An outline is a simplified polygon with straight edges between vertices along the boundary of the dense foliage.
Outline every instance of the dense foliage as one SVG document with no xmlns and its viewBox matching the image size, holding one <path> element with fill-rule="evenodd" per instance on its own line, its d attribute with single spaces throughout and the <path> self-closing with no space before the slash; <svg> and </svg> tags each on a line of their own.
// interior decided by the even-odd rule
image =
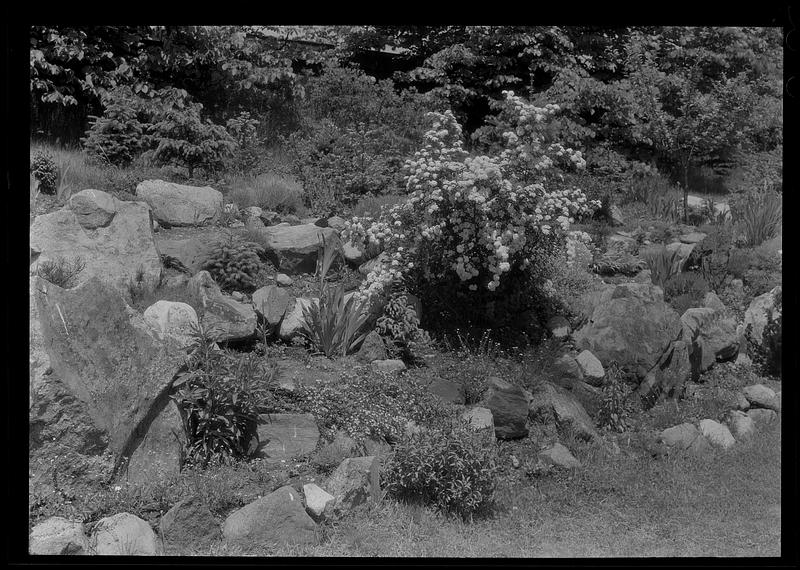
<svg viewBox="0 0 800 570">
<path fill-rule="evenodd" d="M 260 271 L 264 268 L 264 264 L 259 253 L 263 254 L 263 247 L 256 243 L 244 241 L 232 235 L 229 239 L 220 241 L 211 249 L 209 257 L 202 268 L 207 270 L 223 290 L 230 291 L 252 292 L 257 286 L 257 279 Z"/>
</svg>

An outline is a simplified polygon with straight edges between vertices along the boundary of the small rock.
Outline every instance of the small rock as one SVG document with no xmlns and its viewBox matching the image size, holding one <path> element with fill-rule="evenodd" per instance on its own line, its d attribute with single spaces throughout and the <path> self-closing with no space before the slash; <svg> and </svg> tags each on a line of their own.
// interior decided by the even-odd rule
<svg viewBox="0 0 800 570">
<path fill-rule="evenodd" d="M 195 309 L 186 303 L 160 300 L 146 309 L 143 314 L 144 319 L 147 323 L 156 333 L 158 337 L 164 339 L 168 338 L 175 341 L 181 346 L 186 347 L 191 345 L 194 341 L 194 333 L 198 326 L 198 318 Z"/>
<path fill-rule="evenodd" d="M 663 443 L 669 447 L 675 447 L 679 449 L 689 449 L 699 435 L 700 431 L 691 423 L 684 423 L 666 429 L 662 431 L 659 438 Z"/>
<path fill-rule="evenodd" d="M 752 366 L 752 360 L 747 354 L 743 352 L 739 352 L 735 360 L 735 364 L 741 366 Z"/>
<path fill-rule="evenodd" d="M 221 536 L 219 524 L 207 506 L 200 497 L 193 496 L 180 501 L 167 511 L 161 519 L 160 524 L 160 534 L 164 544 L 165 554 L 170 555 L 190 553 L 199 549 L 205 549 Z"/>
<path fill-rule="evenodd" d="M 553 367 L 555 374 L 554 381 L 563 387 L 569 389 L 575 382 L 584 380 L 584 376 L 580 366 L 574 357 L 569 354 L 564 354 L 554 362 Z"/>
<path fill-rule="evenodd" d="M 231 296 L 235 301 L 242 302 L 244 301 L 245 297 L 241 292 L 235 291 L 231 293 Z"/>
<path fill-rule="evenodd" d="M 338 515 L 355 507 L 370 501 L 379 502 L 381 498 L 381 493 L 379 477 L 380 467 L 380 460 L 372 455 L 367 457 L 351 458 L 345 459 L 337 468 L 326 482 L 325 487 L 331 495 L 335 496 L 335 503 L 333 507 Z"/>
<path fill-rule="evenodd" d="M 539 458 L 550 464 L 569 469 L 581 467 L 581 464 L 570 452 L 566 447 L 559 443 L 555 443 L 552 447 L 538 454 Z"/>
<path fill-rule="evenodd" d="M 514 469 L 518 469 L 520 467 L 520 463 L 517 457 L 511 454 L 510 458 L 512 466 Z"/>
<path fill-rule="evenodd" d="M 494 423 L 496 436 L 501 439 L 518 439 L 528 435 L 528 430 L 526 426 L 528 413 L 528 401 L 523 392 L 522 388 L 513 385 L 499 378 L 493 377 L 488 380 L 489 389 L 481 404 L 491 410 Z"/>
<path fill-rule="evenodd" d="M 280 286 L 285 287 L 290 287 L 293 283 L 293 279 L 287 275 L 282 273 L 276 274 L 276 283 Z"/>
<path fill-rule="evenodd" d="M 602 364 L 597 357 L 588 350 L 584 350 L 575 358 L 584 376 L 584 381 L 591 385 L 598 387 L 602 385 L 602 382 L 605 376 L 605 372 Z"/>
<path fill-rule="evenodd" d="M 456 404 L 465 404 L 466 398 L 464 386 L 456 382 L 440 378 L 437 378 L 428 386 L 428 390 L 446 402 Z"/>
<path fill-rule="evenodd" d="M 334 501 L 335 497 L 324 490 L 315 484 L 312 483 L 303 485 L 303 492 L 305 497 L 306 509 L 311 516 L 317 519 L 321 518 L 328 504 Z"/>
<path fill-rule="evenodd" d="M 773 422 L 777 419 L 777 413 L 773 410 L 761 408 L 753 408 L 748 411 L 747 415 L 755 421 L 756 423 L 769 424 Z"/>
<path fill-rule="evenodd" d="M 753 419 L 745 413 L 737 410 L 734 410 L 729 413 L 728 424 L 733 436 L 737 439 L 745 439 L 750 437 L 755 431 L 755 424 Z"/>
<path fill-rule="evenodd" d="M 147 522 L 134 515 L 127 513 L 121 513 L 113 516 L 104 518 L 99 521 L 92 531 L 91 544 L 92 549 L 99 555 L 134 555 L 153 556 L 159 554 L 158 542 L 155 534 Z"/>
<path fill-rule="evenodd" d="M 51 517 L 34 526 L 29 539 L 29 552 L 33 555 L 82 555 L 89 554 L 89 542 L 83 530 L 83 525 L 78 521 L 73 521 L 60 517 Z"/>
<path fill-rule="evenodd" d="M 562 316 L 558 315 L 553 317 L 548 321 L 547 326 L 554 338 L 565 338 L 569 336 L 571 332 L 571 328 L 566 318 Z"/>
<path fill-rule="evenodd" d="M 764 408 L 779 411 L 779 407 L 776 401 L 776 395 L 774 391 L 767 387 L 761 384 L 756 384 L 744 388 L 742 392 L 753 408 Z"/>
<path fill-rule="evenodd" d="M 494 432 L 494 425 L 492 413 L 488 408 L 480 407 L 474 407 L 464 412 L 461 417 L 465 421 L 475 430 L 490 429 Z"/>
<path fill-rule="evenodd" d="M 356 355 L 357 359 L 364 362 L 372 362 L 378 360 L 384 360 L 387 356 L 387 351 L 383 339 L 377 331 L 374 330 L 368 333 Z"/>
<path fill-rule="evenodd" d="M 357 266 L 363 262 L 364 258 L 364 252 L 359 249 L 353 245 L 352 241 L 348 241 L 343 244 L 343 254 L 346 261 L 352 265 Z"/>
<path fill-rule="evenodd" d="M 222 531 L 225 540 L 244 546 L 286 544 L 317 544 L 316 525 L 304 508 L 299 493 L 289 486 L 284 486 L 269 494 L 231 513 L 224 522 Z"/>
<path fill-rule="evenodd" d="M 705 419 L 700 422 L 699 428 L 703 436 L 704 436 L 713 444 L 721 447 L 727 449 L 731 447 L 735 444 L 735 440 L 727 427 L 711 419 Z"/>
<path fill-rule="evenodd" d="M 327 219 L 327 225 L 332 228 L 338 231 L 345 229 L 346 223 L 344 219 L 338 216 L 332 216 Z"/>
<path fill-rule="evenodd" d="M 387 359 L 385 360 L 376 360 L 371 363 L 372 369 L 377 372 L 386 373 L 398 372 L 406 369 L 406 366 L 401 359 Z"/>
<path fill-rule="evenodd" d="M 744 394 L 738 392 L 737 396 L 737 400 L 736 409 L 740 411 L 747 411 L 750 407 L 750 403 L 747 399 Z"/>
<path fill-rule="evenodd" d="M 702 232 L 690 232 L 690 233 L 682 235 L 679 238 L 680 242 L 686 244 L 695 244 L 700 242 L 707 237 L 707 234 Z"/>
</svg>

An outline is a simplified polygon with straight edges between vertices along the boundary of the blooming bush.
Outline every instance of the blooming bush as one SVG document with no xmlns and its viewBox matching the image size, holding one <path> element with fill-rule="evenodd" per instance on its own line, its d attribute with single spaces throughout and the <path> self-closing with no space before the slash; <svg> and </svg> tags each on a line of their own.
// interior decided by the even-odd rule
<svg viewBox="0 0 800 570">
<path fill-rule="evenodd" d="M 346 231 L 347 237 L 368 244 L 377 244 L 387 252 L 386 261 L 365 280 L 360 293 L 371 299 L 384 294 L 388 285 L 402 279 L 435 313 L 445 311 L 452 317 L 469 307 L 467 320 L 496 323 L 498 318 L 529 308 L 518 303 L 535 303 L 532 289 L 539 289 L 546 276 L 543 271 L 548 259 L 563 249 L 565 233 L 575 218 L 589 214 L 599 203 L 588 201 L 580 190 L 565 186 L 561 172 L 573 168 L 581 168 L 586 164 L 580 152 L 545 140 L 546 121 L 559 110 L 557 106 L 536 107 L 505 91 L 505 106 L 501 116 L 508 128 L 502 135 L 505 145 L 499 156 L 469 156 L 462 146 L 462 131 L 452 112 L 427 114 L 433 119 L 432 128 L 425 133 L 423 146 L 406 165 L 408 200 L 383 212 L 379 218 L 353 218 Z"/>
</svg>

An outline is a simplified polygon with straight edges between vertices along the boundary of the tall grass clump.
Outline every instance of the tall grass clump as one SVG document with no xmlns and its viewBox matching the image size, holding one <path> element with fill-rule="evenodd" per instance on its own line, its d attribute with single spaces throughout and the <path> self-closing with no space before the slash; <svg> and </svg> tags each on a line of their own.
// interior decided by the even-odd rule
<svg viewBox="0 0 800 570">
<path fill-rule="evenodd" d="M 778 234 L 782 220 L 782 198 L 780 194 L 769 191 L 765 183 L 764 189 L 758 191 L 746 193 L 736 206 L 733 212 L 734 217 L 742 229 L 745 237 L 745 245 L 749 247 L 756 247 Z"/>
<path fill-rule="evenodd" d="M 280 213 L 291 213 L 300 214 L 304 212 L 303 201 L 303 188 L 294 178 L 273 173 L 266 173 L 256 176 L 236 176 L 230 181 L 228 196 L 229 200 L 236 204 L 241 208 L 256 206 L 269 211 L 276 211 Z"/>
<path fill-rule="evenodd" d="M 651 279 L 653 284 L 657 285 L 663 289 L 666 282 L 680 271 L 680 254 L 678 249 L 670 251 L 665 247 L 648 249 L 642 253 L 648 268 L 651 272 Z"/>
</svg>

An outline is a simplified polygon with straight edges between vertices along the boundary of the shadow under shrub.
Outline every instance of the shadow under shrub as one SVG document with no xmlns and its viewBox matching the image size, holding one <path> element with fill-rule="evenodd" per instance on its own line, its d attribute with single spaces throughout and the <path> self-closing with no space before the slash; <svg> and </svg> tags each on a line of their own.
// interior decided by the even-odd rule
<svg viewBox="0 0 800 570">
<path fill-rule="evenodd" d="M 474 433 L 465 428 L 457 428 L 451 431 L 428 430 L 412 435 L 398 444 L 381 474 L 381 485 L 389 496 L 401 501 L 429 505 L 444 513 L 459 516 L 466 520 L 490 513 L 495 503 L 496 478 L 498 470 L 496 448 L 484 439 L 484 435 Z"/>
</svg>

